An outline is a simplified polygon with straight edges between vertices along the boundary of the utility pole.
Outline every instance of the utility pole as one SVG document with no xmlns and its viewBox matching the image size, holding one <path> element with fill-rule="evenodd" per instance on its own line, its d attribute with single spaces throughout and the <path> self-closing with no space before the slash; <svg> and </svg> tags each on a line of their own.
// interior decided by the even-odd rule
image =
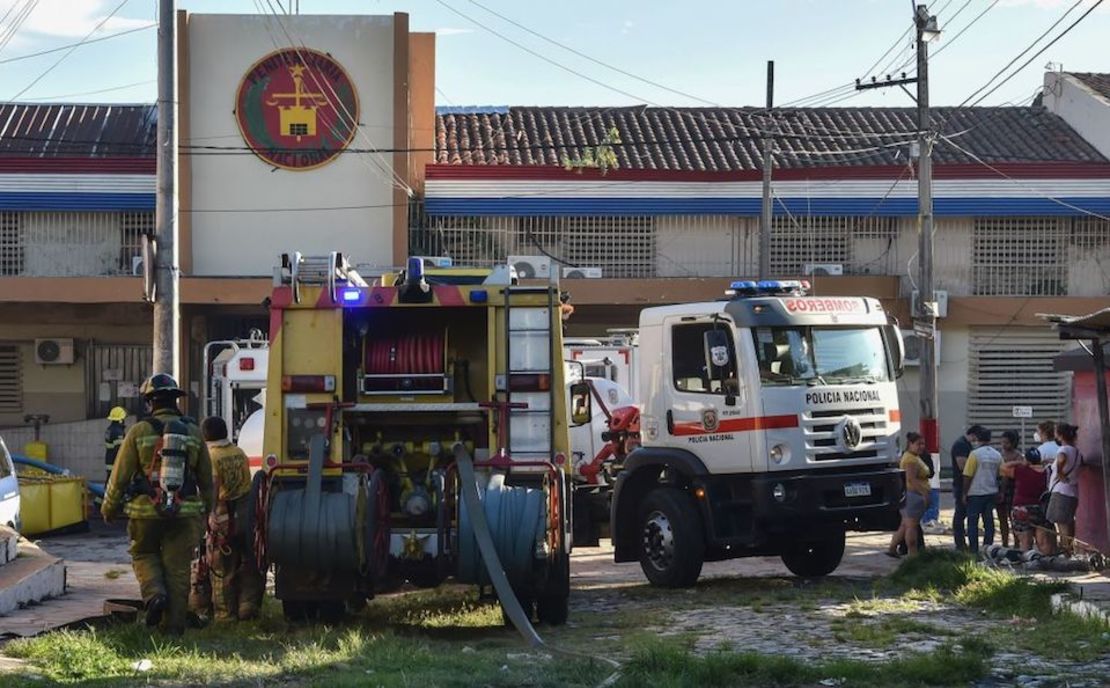
<svg viewBox="0 0 1110 688">
<path fill-rule="evenodd" d="M 921 349 L 920 382 L 920 415 L 919 428 L 930 454 L 939 453 L 939 431 L 937 417 L 936 327 L 937 309 L 935 298 L 933 265 L 934 225 L 932 187 L 932 142 L 928 82 L 928 43 L 940 35 L 936 17 L 929 14 L 927 5 L 917 4 L 915 10 L 916 77 L 907 77 L 903 72 L 899 79 L 887 74 L 884 82 L 872 77 L 870 84 L 856 80 L 856 90 L 894 86 L 905 88 L 905 84 L 916 83 L 917 125 L 918 227 L 919 231 L 918 270 L 918 296 L 912 317 L 915 331 L 929 343 Z"/>
<path fill-rule="evenodd" d="M 158 46 L 157 161 L 157 178 L 154 276 L 155 290 L 153 297 L 153 372 L 170 373 L 181 382 L 180 321 L 178 239 L 176 180 L 176 162 L 178 149 L 175 123 L 177 106 L 176 89 L 176 9 L 174 0 L 159 0 Z"/>
<path fill-rule="evenodd" d="M 773 213 L 771 187 L 773 162 L 773 138 L 770 127 L 774 125 L 768 124 L 768 129 L 765 133 L 763 140 L 762 193 L 761 220 L 759 244 L 759 269 L 758 275 L 761 280 L 770 278 L 770 264 L 772 213 Z M 769 120 L 772 113 L 773 103 L 774 69 L 774 61 L 767 61 L 766 94 L 766 108 Z"/>
<path fill-rule="evenodd" d="M 936 404 L 938 393 L 936 361 L 936 314 L 933 263 L 934 229 L 932 186 L 932 145 L 928 82 L 928 41 L 925 34 L 930 20 L 936 30 L 936 19 L 929 17 L 927 5 L 918 5 L 915 16 L 917 56 L 918 174 L 919 200 L 919 295 L 917 312 L 912 314 L 916 330 L 925 333 L 927 345 L 921 348 L 920 383 L 920 432 L 926 441 L 927 451 L 931 454 L 939 453 L 939 435 Z"/>
</svg>

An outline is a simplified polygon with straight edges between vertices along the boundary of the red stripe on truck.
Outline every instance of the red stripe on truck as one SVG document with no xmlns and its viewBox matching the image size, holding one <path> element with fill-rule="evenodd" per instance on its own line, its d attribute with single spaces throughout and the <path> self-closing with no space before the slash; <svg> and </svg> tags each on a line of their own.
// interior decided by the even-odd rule
<svg viewBox="0 0 1110 688">
<path fill-rule="evenodd" d="M 696 421 L 690 422 L 676 423 L 672 434 L 676 436 L 687 436 L 771 429 L 792 428 L 800 426 L 797 414 L 786 415 L 767 416 L 744 418 L 734 418 L 722 419 L 719 423 L 717 428 L 711 431 L 705 429 L 701 422 Z"/>
</svg>

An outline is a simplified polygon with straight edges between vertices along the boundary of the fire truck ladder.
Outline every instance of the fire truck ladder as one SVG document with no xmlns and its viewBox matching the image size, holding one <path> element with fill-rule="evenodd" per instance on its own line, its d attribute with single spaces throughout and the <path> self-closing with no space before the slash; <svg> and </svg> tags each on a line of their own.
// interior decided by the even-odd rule
<svg viewBox="0 0 1110 688">
<path fill-rule="evenodd" d="M 332 301 L 337 301 L 337 287 L 341 284 L 364 287 L 367 285 L 358 272 L 351 267 L 345 255 L 340 252 L 332 252 L 326 255 L 312 256 L 301 255 L 300 251 L 281 255 L 280 277 L 282 282 L 292 285 L 294 303 L 300 303 L 300 284 L 326 284 Z"/>
<path fill-rule="evenodd" d="M 556 378 L 552 366 L 554 361 L 553 310 L 556 306 L 555 289 L 551 286 L 524 286 L 518 285 L 505 288 L 505 328 L 506 344 L 504 383 L 501 387 L 506 402 L 528 402 L 528 408 L 508 408 L 508 426 L 502 430 L 502 440 L 510 456 L 516 461 L 552 461 L 554 449 L 554 408 L 560 398 L 554 384 Z M 512 379 L 524 375 L 534 380 L 547 379 L 547 390 L 518 391 L 514 400 Z M 513 296 L 546 293 L 548 302 L 546 306 L 513 306 Z"/>
</svg>

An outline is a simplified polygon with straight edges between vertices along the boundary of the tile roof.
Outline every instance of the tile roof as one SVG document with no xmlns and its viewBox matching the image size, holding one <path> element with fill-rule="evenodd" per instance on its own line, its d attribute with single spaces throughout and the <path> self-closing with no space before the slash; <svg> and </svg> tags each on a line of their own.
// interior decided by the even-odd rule
<svg viewBox="0 0 1110 688">
<path fill-rule="evenodd" d="M 156 133 L 156 107 L 152 105 L 82 104 L 38 104 L 14 103 L 0 105 L 0 156 L 39 158 L 128 156 L 153 157 L 155 153 Z"/>
<path fill-rule="evenodd" d="M 518 107 L 439 112 L 436 118 L 436 162 L 442 164 L 531 166 L 562 166 L 565 156 L 573 159 L 604 140 L 609 130 L 616 128 L 622 143 L 614 148 L 621 169 L 721 172 L 759 169 L 761 157 L 761 137 L 770 122 L 760 108 L 666 108 L 637 106 L 633 107 Z M 900 165 L 906 162 L 916 118 L 914 108 L 799 108 L 777 110 L 776 122 L 783 134 L 777 142 L 776 165 L 782 168 L 854 165 Z M 958 144 L 989 163 L 1014 162 L 1108 162 L 1104 157 L 1057 116 L 1040 107 L 987 107 L 966 109 L 933 108 L 933 117 Z M 971 157 L 942 141 L 934 151 L 937 164 L 975 162 Z"/>
<path fill-rule="evenodd" d="M 1073 72 L 1069 74 L 1079 80 L 1085 85 L 1098 93 L 1104 97 L 1110 100 L 1110 73 L 1077 73 Z"/>
</svg>

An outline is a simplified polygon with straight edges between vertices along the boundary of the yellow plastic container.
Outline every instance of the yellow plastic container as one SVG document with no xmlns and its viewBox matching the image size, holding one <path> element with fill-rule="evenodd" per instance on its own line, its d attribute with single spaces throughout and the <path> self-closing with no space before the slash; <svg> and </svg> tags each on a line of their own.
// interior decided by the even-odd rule
<svg viewBox="0 0 1110 688">
<path fill-rule="evenodd" d="M 44 476 L 35 476 L 19 474 L 22 532 L 26 535 L 33 535 L 47 532 L 84 522 L 86 518 L 86 488 L 85 479 L 79 477 L 50 475 Z"/>
<path fill-rule="evenodd" d="M 24 454 L 29 458 L 41 461 L 46 462 L 48 457 L 48 446 L 46 442 L 35 440 L 29 442 L 24 445 Z"/>
</svg>

